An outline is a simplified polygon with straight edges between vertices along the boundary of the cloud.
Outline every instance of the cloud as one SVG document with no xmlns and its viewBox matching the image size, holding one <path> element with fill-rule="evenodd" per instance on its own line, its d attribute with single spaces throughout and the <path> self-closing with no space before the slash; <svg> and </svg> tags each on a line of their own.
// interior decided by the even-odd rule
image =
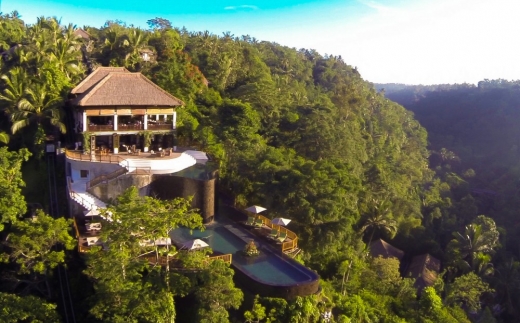
<svg viewBox="0 0 520 323">
<path fill-rule="evenodd" d="M 241 5 L 237 6 L 228 6 L 224 7 L 224 10 L 235 10 L 246 9 L 255 10 L 260 9 L 256 6 L 252 5 Z"/>
</svg>

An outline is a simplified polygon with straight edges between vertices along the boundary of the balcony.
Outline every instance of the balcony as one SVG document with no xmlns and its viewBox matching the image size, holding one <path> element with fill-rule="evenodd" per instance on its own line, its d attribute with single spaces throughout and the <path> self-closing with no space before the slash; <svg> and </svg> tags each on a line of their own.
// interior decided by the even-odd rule
<svg viewBox="0 0 520 323">
<path fill-rule="evenodd" d="M 87 130 L 90 132 L 97 132 L 108 131 L 112 131 L 114 130 L 114 126 L 112 125 L 104 125 L 90 124 L 87 126 Z"/>
<path fill-rule="evenodd" d="M 129 131 L 136 130 L 134 131 L 144 130 L 144 124 L 140 123 L 141 124 L 134 124 L 136 123 L 131 124 L 121 123 L 123 124 L 118 124 L 118 130 L 121 131 Z"/>
<path fill-rule="evenodd" d="M 148 130 L 172 130 L 172 127 L 173 129 L 172 123 L 153 123 L 149 122 L 147 126 Z"/>
<path fill-rule="evenodd" d="M 111 131 L 109 132 L 115 131 L 113 125 L 102 125 L 92 124 L 92 123 L 87 126 L 87 131 L 92 132 L 104 132 Z M 144 124 L 134 124 L 120 123 L 122 124 L 118 124 L 118 130 L 121 131 L 137 131 L 144 130 Z M 171 129 L 171 126 L 167 129 Z M 156 129 L 155 127 L 154 130 Z M 163 129 L 162 127 L 161 130 Z"/>
</svg>

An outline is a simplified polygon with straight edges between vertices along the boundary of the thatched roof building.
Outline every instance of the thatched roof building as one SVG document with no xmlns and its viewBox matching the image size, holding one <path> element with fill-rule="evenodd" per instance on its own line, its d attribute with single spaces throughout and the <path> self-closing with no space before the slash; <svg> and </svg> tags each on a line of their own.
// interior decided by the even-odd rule
<svg viewBox="0 0 520 323">
<path fill-rule="evenodd" d="M 389 244 L 383 240 L 379 239 L 371 243 L 370 248 L 370 252 L 371 256 L 375 258 L 379 256 L 383 257 L 384 258 L 396 258 L 400 261 L 402 259 L 404 255 L 403 251 Z"/>
<path fill-rule="evenodd" d="M 167 107 L 180 106 L 184 104 L 183 102 L 162 89 L 140 73 L 131 73 L 127 71 L 119 72 L 108 71 L 98 82 L 94 83 L 107 70 L 97 73 L 98 69 L 88 77 L 73 90 L 73 94 L 83 92 L 74 100 L 73 104 L 77 106 L 87 107 L 102 106 L 160 106 Z M 92 74 L 96 74 L 90 80 L 89 78 Z M 85 87 L 89 89 L 84 91 Z"/>
<path fill-rule="evenodd" d="M 95 85 L 110 73 L 113 72 L 118 72 L 131 73 L 124 67 L 98 67 L 90 74 L 77 85 L 71 92 L 73 94 L 81 94 L 87 91 Z"/>
<path fill-rule="evenodd" d="M 408 268 L 406 277 L 410 277 L 416 279 L 414 286 L 418 289 L 419 292 L 426 287 L 433 285 L 438 276 L 440 270 L 441 264 L 440 260 L 426 253 L 426 254 L 415 256 L 412 260 Z"/>
<path fill-rule="evenodd" d="M 89 41 L 91 36 L 86 31 L 81 28 L 79 28 L 74 31 L 74 35 L 75 35 L 83 39 Z"/>
</svg>

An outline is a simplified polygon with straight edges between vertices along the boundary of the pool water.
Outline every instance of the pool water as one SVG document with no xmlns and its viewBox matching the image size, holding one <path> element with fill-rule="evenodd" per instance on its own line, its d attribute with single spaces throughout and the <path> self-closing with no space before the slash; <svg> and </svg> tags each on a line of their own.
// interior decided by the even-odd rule
<svg viewBox="0 0 520 323">
<path fill-rule="evenodd" d="M 259 247 L 260 255 L 256 257 L 248 257 L 241 254 L 246 242 L 236 236 L 221 224 L 214 223 L 206 227 L 206 231 L 192 230 L 191 234 L 188 228 L 180 228 L 173 230 L 170 234 L 172 240 L 178 243 L 182 243 L 197 238 L 202 239 L 209 244 L 212 250 L 222 253 L 233 254 L 232 263 L 235 267 L 264 284 L 283 286 L 288 286 L 311 281 L 311 275 L 307 274 L 308 269 L 295 262 L 293 263 L 272 252 L 269 248 Z"/>
</svg>

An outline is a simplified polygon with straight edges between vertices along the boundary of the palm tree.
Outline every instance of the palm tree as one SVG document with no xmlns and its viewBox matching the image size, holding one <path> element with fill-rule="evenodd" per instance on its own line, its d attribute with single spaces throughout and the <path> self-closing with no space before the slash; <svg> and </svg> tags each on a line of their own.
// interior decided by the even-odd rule
<svg viewBox="0 0 520 323">
<path fill-rule="evenodd" d="M 497 243 L 492 232 L 483 230 L 483 225 L 473 223 L 466 226 L 464 234 L 457 232 L 453 233 L 456 239 L 456 246 L 459 248 L 462 259 L 468 259 L 468 262 L 471 268 L 474 268 L 476 263 L 475 260 L 479 254 L 488 254 L 493 253 Z"/>
<path fill-rule="evenodd" d="M 147 32 L 142 30 L 139 28 L 132 28 L 128 34 L 122 44 L 123 47 L 126 47 L 125 64 L 126 67 L 133 67 L 141 61 L 140 51 L 147 48 L 148 34 Z"/>
<path fill-rule="evenodd" d="M 373 200 L 373 202 L 370 208 L 365 217 L 363 226 L 359 230 L 365 234 L 369 230 L 371 230 L 370 238 L 368 243 L 368 247 L 371 244 L 375 231 L 381 231 L 392 237 L 397 233 L 397 223 L 391 217 L 391 203 L 387 201 L 378 202 L 377 200 Z"/>
<path fill-rule="evenodd" d="M 58 104 L 61 100 L 61 98 L 52 94 L 46 89 L 45 85 L 34 84 L 25 90 L 26 95 L 18 104 L 17 109 L 11 116 L 11 120 L 13 124 L 11 129 L 13 134 L 19 130 L 33 123 L 41 127 L 45 121 L 49 121 L 51 125 L 56 126 L 63 133 L 67 132 L 64 124 L 61 120 L 61 113 Z"/>
<path fill-rule="evenodd" d="M 516 297 L 520 286 L 520 262 L 514 260 L 514 257 L 504 261 L 496 268 L 494 276 L 490 280 L 497 294 L 496 300 L 506 308 L 508 314 L 514 317 L 518 320 L 520 314 L 518 310 L 517 301 L 518 297 Z"/>
<path fill-rule="evenodd" d="M 4 132 L 0 132 L 0 142 L 7 144 L 9 141 L 9 136 L 8 134 Z"/>
<path fill-rule="evenodd" d="M 4 109 L 4 112 L 8 115 L 12 115 L 16 110 L 20 101 L 26 96 L 25 91 L 29 83 L 29 78 L 26 72 L 23 68 L 19 67 L 15 67 L 9 71 L 9 75 L 2 75 L 0 78 L 4 81 L 6 86 L 2 94 L 0 94 L 0 101 L 4 101 L 7 102 L 7 108 Z"/>
<path fill-rule="evenodd" d="M 475 273 L 481 277 L 484 277 L 493 275 L 495 270 L 494 269 L 493 263 L 491 261 L 491 255 L 482 253 L 477 253 L 475 256 L 474 260 L 473 269 Z"/>
<path fill-rule="evenodd" d="M 50 48 L 49 53 L 50 53 L 49 58 L 50 61 L 55 63 L 59 70 L 65 73 L 70 80 L 72 80 L 73 76 L 81 73 L 81 70 L 79 66 L 79 60 L 81 56 L 81 53 L 78 48 L 77 48 L 64 38 L 62 38 L 57 40 L 55 44 Z"/>
</svg>

